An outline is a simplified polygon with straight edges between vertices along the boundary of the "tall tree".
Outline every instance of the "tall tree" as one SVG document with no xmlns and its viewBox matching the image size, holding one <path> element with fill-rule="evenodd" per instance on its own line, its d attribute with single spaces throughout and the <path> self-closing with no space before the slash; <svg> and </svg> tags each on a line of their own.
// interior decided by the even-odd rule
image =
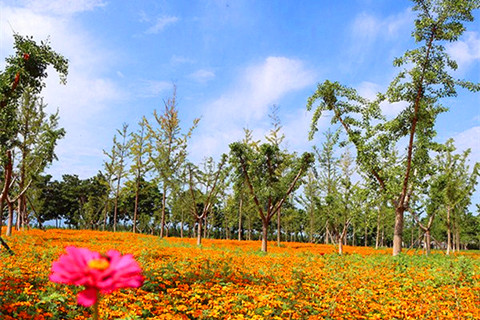
<svg viewBox="0 0 480 320">
<path fill-rule="evenodd" d="M 114 201 L 113 224 L 113 230 L 115 233 L 117 227 L 118 204 L 121 188 L 121 182 L 128 174 L 126 162 L 129 151 L 131 141 L 127 140 L 128 134 L 128 124 L 124 123 L 121 130 L 116 129 L 119 136 L 120 142 L 117 138 L 117 135 L 114 135 L 112 148 L 110 153 L 104 151 L 104 154 L 111 160 L 104 163 L 107 170 L 108 181 L 112 182 L 115 184 L 112 189 L 114 192 Z"/>
<path fill-rule="evenodd" d="M 27 194 L 30 185 L 45 169 L 56 157 L 54 150 L 58 140 L 64 137 L 66 131 L 62 128 L 58 128 L 58 112 L 48 117 L 44 109 L 46 106 L 41 99 L 33 94 L 31 89 L 27 88 L 24 92 L 20 101 L 19 113 L 18 118 L 19 129 L 17 137 L 18 145 L 18 188 L 20 192 L 18 198 L 17 213 L 18 217 L 17 222 L 17 228 L 24 227 L 28 219 L 27 212 Z"/>
<path fill-rule="evenodd" d="M 266 143 L 259 146 L 259 148 L 253 148 L 245 143 L 237 142 L 230 144 L 231 155 L 230 159 L 232 164 L 236 169 L 237 175 L 242 176 L 249 190 L 261 219 L 262 225 L 262 243 L 261 250 L 267 252 L 268 227 L 272 218 L 279 212 L 287 198 L 295 189 L 299 187 L 300 180 L 304 175 L 313 162 L 313 155 L 309 153 L 305 153 L 299 158 L 286 157 L 275 145 Z M 280 168 L 288 168 L 288 170 L 284 170 Z M 286 166 L 286 161 L 290 162 Z"/>
<path fill-rule="evenodd" d="M 278 149 L 286 136 L 281 132 L 282 127 L 281 122 L 279 115 L 279 107 L 274 104 L 270 112 L 269 117 L 271 121 L 272 128 L 267 136 L 265 137 L 268 142 L 278 147 Z M 277 245 L 280 246 L 281 236 L 281 210 L 278 211 L 277 218 Z"/>
<path fill-rule="evenodd" d="M 197 223 L 197 245 L 200 246 L 202 237 L 202 224 L 205 223 L 205 229 L 206 227 L 208 215 L 211 211 L 215 201 L 215 197 L 219 190 L 218 185 L 219 181 L 224 173 L 223 168 L 228 157 L 224 154 L 216 169 L 212 158 L 207 159 L 207 163 L 205 172 L 194 172 L 194 169 L 191 164 L 188 169 L 189 171 L 189 183 L 192 202 L 192 212 Z M 201 203 L 202 209 L 200 213 L 197 203 L 196 194 L 200 193 L 204 195 L 204 199 Z M 203 184 L 204 190 L 200 192 L 196 192 L 194 177 L 196 177 L 197 183 Z"/>
<path fill-rule="evenodd" d="M 321 197 L 323 201 L 319 202 L 323 212 L 325 213 L 325 243 L 328 243 L 328 238 L 334 239 L 330 235 L 334 234 L 337 238 L 339 234 L 336 229 L 335 224 L 335 218 L 341 210 L 340 205 L 340 196 L 339 192 L 340 184 L 339 159 L 335 154 L 335 146 L 337 145 L 339 138 L 339 131 L 333 132 L 329 129 L 324 133 L 325 139 L 320 150 L 314 146 L 314 151 L 317 156 L 319 169 L 318 172 L 318 180 Z"/>
<path fill-rule="evenodd" d="M 4 204 L 7 200 L 9 209 L 9 215 L 13 216 L 13 208 L 12 201 L 8 201 L 8 195 L 12 180 L 13 169 L 11 148 L 16 144 L 16 138 L 18 131 L 18 102 L 24 91 L 28 88 L 34 96 L 39 94 L 45 85 L 44 79 L 47 77 L 47 69 L 50 65 L 59 73 L 61 82 L 66 84 L 66 78 L 68 71 L 68 61 L 64 57 L 52 50 L 47 40 L 38 44 L 30 37 L 23 37 L 18 34 L 14 34 L 14 46 L 15 54 L 7 58 L 5 69 L 0 75 L 0 162 L 3 168 L 4 175 L 2 193 L 0 196 L 0 231 Z"/>
<path fill-rule="evenodd" d="M 315 236 L 318 232 L 320 228 L 319 226 L 320 220 L 318 216 L 318 208 L 320 199 L 319 194 L 320 192 L 318 180 L 318 175 L 313 169 L 309 169 L 307 173 L 305 178 L 304 189 L 303 195 L 298 196 L 297 200 L 300 204 L 304 206 L 306 213 L 308 217 L 308 227 L 306 231 L 310 243 L 314 243 L 315 239 Z"/>
<path fill-rule="evenodd" d="M 187 142 L 200 119 L 195 119 L 192 126 L 186 133 L 182 134 L 178 114 L 176 94 L 176 85 L 173 89 L 172 97 L 164 102 L 164 111 L 161 115 L 154 109 L 155 126 L 146 119 L 145 122 L 148 132 L 149 138 L 150 158 L 153 168 L 157 175 L 156 179 L 161 186 L 162 190 L 162 209 L 161 216 L 160 237 L 163 238 L 165 233 L 165 224 L 167 199 L 168 193 L 174 184 L 178 182 L 176 178 L 180 171 L 181 166 L 184 164 L 187 154 Z"/>
<path fill-rule="evenodd" d="M 132 232 L 135 233 L 136 231 L 138 207 L 139 203 L 140 184 L 145 175 L 147 174 L 151 167 L 148 155 L 150 153 L 149 149 L 147 132 L 146 127 L 146 121 L 144 117 L 139 123 L 139 128 L 137 132 L 131 132 L 131 139 L 129 143 L 130 147 L 130 151 L 129 154 L 132 159 L 132 164 L 130 170 L 134 178 L 135 184 L 135 203 L 132 224 L 133 222 Z"/>
<path fill-rule="evenodd" d="M 457 65 L 446 53 L 442 43 L 457 41 L 465 30 L 463 22 L 473 20 L 472 10 L 480 8 L 480 1 L 476 0 L 453 1 L 449 0 L 414 0 L 413 10 L 418 13 L 413 34 L 416 43 L 423 43 L 420 47 L 407 51 L 402 57 L 393 60 L 396 67 L 406 66 L 391 83 L 385 95 L 379 94 L 378 99 L 372 102 L 359 96 L 355 90 L 334 82 L 326 81 L 318 86 L 317 90 L 308 100 L 307 109 L 311 110 L 315 102 L 321 100 L 312 118 L 311 138 L 317 129 L 317 123 L 323 111 L 333 112 L 332 123 L 338 123 L 344 128 L 349 140 L 356 146 L 358 167 L 378 183 L 379 188 L 386 192 L 391 192 L 390 185 L 397 184 L 396 192 L 389 197 L 395 209 L 395 221 L 393 245 L 393 256 L 401 253 L 404 219 L 404 213 L 409 207 L 410 200 L 418 181 L 422 180 L 427 173 L 422 169 L 429 160 L 429 152 L 436 149 L 433 141 L 435 120 L 438 114 L 447 110 L 439 104 L 440 98 L 456 96 L 456 86 L 464 87 L 471 91 L 480 91 L 480 85 L 455 79 L 451 76 L 448 69 L 456 69 Z M 397 166 L 402 174 L 392 176 L 386 174 L 379 169 L 385 154 L 393 152 L 404 136 L 408 141 L 405 155 Z M 378 104 L 386 99 L 391 102 L 407 101 L 408 106 L 392 120 L 384 121 Z"/>
<path fill-rule="evenodd" d="M 454 226 L 453 222 L 459 219 L 460 215 L 464 212 L 470 203 L 471 196 L 475 189 L 480 168 L 480 163 L 476 163 L 471 172 L 467 161 L 470 150 L 467 150 L 461 154 L 454 154 L 455 148 L 453 144 L 453 139 L 446 142 L 446 150 L 439 154 L 437 158 L 440 173 L 438 178 L 440 186 L 437 190 L 441 196 L 440 203 L 444 209 L 446 216 L 447 238 L 447 255 L 453 249 L 452 242 L 453 238 L 452 230 Z"/>
</svg>

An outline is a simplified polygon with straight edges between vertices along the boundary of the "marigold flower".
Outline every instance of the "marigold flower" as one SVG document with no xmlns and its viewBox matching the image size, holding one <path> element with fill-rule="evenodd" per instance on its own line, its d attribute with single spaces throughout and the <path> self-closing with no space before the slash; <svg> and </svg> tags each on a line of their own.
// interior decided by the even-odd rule
<svg viewBox="0 0 480 320">
<path fill-rule="evenodd" d="M 69 245 L 66 249 L 67 254 L 62 255 L 57 261 L 53 262 L 49 279 L 53 282 L 74 285 L 84 286 L 86 288 L 77 295 L 77 302 L 82 305 L 88 307 L 94 305 L 98 298 L 98 293 L 108 293 L 120 288 L 139 288 L 143 283 L 142 270 L 131 254 L 121 255 L 117 250 L 109 250 L 103 257 L 100 253 L 92 251 L 86 248 L 79 248 Z"/>
</svg>

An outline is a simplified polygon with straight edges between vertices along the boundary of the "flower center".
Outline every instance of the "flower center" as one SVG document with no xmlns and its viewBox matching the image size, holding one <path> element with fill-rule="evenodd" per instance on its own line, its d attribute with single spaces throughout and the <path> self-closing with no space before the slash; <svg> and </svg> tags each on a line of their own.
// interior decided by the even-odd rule
<svg viewBox="0 0 480 320">
<path fill-rule="evenodd" d="M 109 263 L 106 259 L 100 258 L 102 259 L 94 259 L 89 261 L 88 263 L 88 267 L 92 269 L 96 269 L 102 271 L 108 268 L 110 264 Z"/>
</svg>

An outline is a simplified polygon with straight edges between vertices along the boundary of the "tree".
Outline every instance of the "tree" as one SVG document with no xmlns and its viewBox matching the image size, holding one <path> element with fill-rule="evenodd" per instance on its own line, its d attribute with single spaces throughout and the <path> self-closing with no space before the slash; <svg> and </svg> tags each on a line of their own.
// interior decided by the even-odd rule
<svg viewBox="0 0 480 320">
<path fill-rule="evenodd" d="M 280 148 L 280 145 L 286 136 L 281 132 L 282 127 L 280 119 L 278 114 L 279 110 L 278 106 L 274 105 L 273 106 L 269 115 L 271 122 L 273 128 L 270 130 L 269 134 L 265 137 L 268 142 Z M 278 211 L 277 218 L 277 245 L 280 246 L 281 236 L 281 210 Z"/>
<path fill-rule="evenodd" d="M 48 117 L 44 110 L 46 106 L 38 96 L 33 96 L 31 88 L 26 88 L 21 98 L 18 117 L 18 133 L 17 137 L 18 153 L 18 189 L 20 193 L 18 197 L 17 216 L 17 229 L 24 226 L 28 220 L 27 211 L 27 200 L 29 187 L 39 174 L 43 172 L 48 165 L 56 159 L 54 150 L 58 140 L 64 137 L 66 131 L 62 128 L 58 128 L 58 112 Z"/>
<path fill-rule="evenodd" d="M 216 195 L 218 191 L 218 183 L 222 173 L 224 173 L 222 169 L 226 162 L 227 156 L 224 154 L 216 169 L 212 158 L 208 159 L 205 172 L 195 172 L 191 164 L 188 168 L 189 174 L 189 183 L 192 202 L 192 212 L 197 222 L 197 245 L 201 246 L 202 230 L 202 224 L 205 220 L 205 229 L 208 215 L 212 209 Z M 205 198 L 202 202 L 201 214 L 198 209 L 195 188 L 193 179 L 195 175 L 197 181 L 204 185 L 204 192 Z"/>
<path fill-rule="evenodd" d="M 118 203 L 120 195 L 122 179 L 126 177 L 128 173 L 125 162 L 129 151 L 131 141 L 127 141 L 128 133 L 128 124 L 124 123 L 122 126 L 122 130 L 116 130 L 120 138 L 120 141 L 117 140 L 117 135 L 114 135 L 112 148 L 110 153 L 103 151 L 106 156 L 110 159 L 108 162 L 104 162 L 104 166 L 106 170 L 107 178 L 107 182 L 109 183 L 111 190 L 115 191 L 114 198 L 113 227 L 115 233 L 117 226 Z M 104 225 L 106 222 L 108 200 L 105 203 L 105 214 Z"/>
<path fill-rule="evenodd" d="M 187 142 L 196 126 L 198 125 L 199 119 L 195 119 L 191 128 L 184 134 L 181 133 L 180 121 L 178 115 L 176 95 L 176 88 L 174 85 L 172 97 L 164 102 L 164 113 L 159 115 L 155 109 L 154 114 L 155 121 L 158 127 L 154 127 L 149 121 L 145 119 L 145 124 L 148 130 L 149 140 L 149 149 L 151 152 L 149 157 L 154 170 L 157 174 L 156 181 L 162 185 L 162 209 L 161 216 L 160 237 L 164 238 L 167 195 L 168 192 L 177 181 L 176 176 L 184 163 L 187 155 Z"/>
<path fill-rule="evenodd" d="M 264 143 L 257 148 L 253 148 L 245 143 L 238 142 L 230 144 L 231 158 L 231 163 L 235 167 L 237 175 L 241 176 L 247 185 L 261 219 L 262 225 L 262 243 L 261 250 L 267 253 L 267 247 L 268 227 L 271 220 L 279 212 L 287 197 L 299 186 L 300 180 L 304 175 L 313 162 L 313 155 L 309 153 L 304 153 L 302 157 L 296 158 L 288 157 L 281 153 L 278 147 L 272 144 Z M 289 168 L 285 171 L 283 168 Z"/>
<path fill-rule="evenodd" d="M 307 232 L 310 243 L 314 243 L 315 237 L 320 228 L 319 224 L 320 222 L 318 215 L 319 196 L 320 190 L 316 172 L 312 168 L 307 171 L 304 187 L 304 193 L 298 197 L 297 201 L 304 206 L 306 213 L 308 216 L 308 227 Z"/>
<path fill-rule="evenodd" d="M 126 221 L 136 222 L 137 226 L 135 228 L 136 232 L 142 232 L 144 233 L 152 230 L 152 225 L 154 217 L 161 211 L 161 202 L 162 196 L 156 183 L 149 181 L 147 181 L 142 177 L 140 181 L 134 180 L 127 181 L 122 189 L 121 195 L 119 199 L 119 212 L 124 212 Z M 137 212 L 135 214 L 135 208 L 137 208 Z"/>
<path fill-rule="evenodd" d="M 318 203 L 322 208 L 322 210 L 325 214 L 325 243 L 328 243 L 329 236 L 333 231 L 337 237 L 339 233 L 331 229 L 336 228 L 334 223 L 335 217 L 340 210 L 340 205 L 339 184 L 340 176 L 338 171 L 339 161 L 334 154 L 334 146 L 338 143 L 339 135 L 339 130 L 334 133 L 329 130 L 324 134 L 325 140 L 322 144 L 322 149 L 314 148 L 319 164 L 318 177 L 319 188 L 322 195 L 323 201 Z"/>
<path fill-rule="evenodd" d="M 68 71 L 68 61 L 61 55 L 53 51 L 47 41 L 37 44 L 32 37 L 23 37 L 18 34 L 14 34 L 14 44 L 15 54 L 6 59 L 5 71 L 0 72 L 0 161 L 3 168 L 4 176 L 2 192 L 0 196 L 0 230 L 4 204 L 6 201 L 9 208 L 10 224 L 13 213 L 13 205 L 8 196 L 11 185 L 13 170 L 11 149 L 15 144 L 18 131 L 18 101 L 27 88 L 31 91 L 31 95 L 38 95 L 45 86 L 44 80 L 47 76 L 47 69 L 50 65 L 59 73 L 61 82 L 66 84 L 66 78 Z"/>
<path fill-rule="evenodd" d="M 459 232 L 458 220 L 460 219 L 460 215 L 464 212 L 470 203 L 471 196 L 475 189 L 480 168 L 480 163 L 475 164 L 472 173 L 466 161 L 471 150 L 467 150 L 461 154 L 454 154 L 455 149 L 452 139 L 447 141 L 445 150 L 437 156 L 437 160 L 439 169 L 437 180 L 438 185 L 435 190 L 437 191 L 440 197 L 437 202 L 444 209 L 446 216 L 447 238 L 447 255 L 452 249 L 452 229 L 456 229 Z"/>
<path fill-rule="evenodd" d="M 133 222 L 132 232 L 135 233 L 136 231 L 137 219 L 137 214 L 139 210 L 139 199 L 140 185 L 141 181 L 150 169 L 150 162 L 148 157 L 146 157 L 150 151 L 149 149 L 147 132 L 146 131 L 146 120 L 143 118 L 139 123 L 139 131 L 131 133 L 131 139 L 129 143 L 130 147 L 130 152 L 129 154 L 133 162 L 131 166 L 130 171 L 133 175 L 135 183 L 135 204 L 133 212 Z"/>
<path fill-rule="evenodd" d="M 317 123 L 323 111 L 329 111 L 333 114 L 332 123 L 339 123 L 343 128 L 350 142 L 355 145 L 357 153 L 357 162 L 362 171 L 377 182 L 379 188 L 388 194 L 395 209 L 395 221 L 393 245 L 393 256 L 401 253 L 404 219 L 404 212 L 408 210 L 411 197 L 418 182 L 422 180 L 427 173 L 423 168 L 429 160 L 429 152 L 436 150 L 436 145 L 433 141 L 435 120 L 438 114 L 447 110 L 438 103 L 441 98 L 455 96 L 457 85 L 472 91 L 480 91 L 480 86 L 469 82 L 454 79 L 449 73 L 448 69 L 456 69 L 457 65 L 446 53 L 441 43 L 446 41 L 451 42 L 458 40 L 465 30 L 462 21 L 473 21 L 472 11 L 480 7 L 480 2 L 476 0 L 453 1 L 449 0 L 415 0 L 413 10 L 418 13 L 413 34 L 416 42 L 423 44 L 418 48 L 408 51 L 400 58 L 394 59 L 394 65 L 398 67 L 405 66 L 390 84 L 386 94 L 379 94 L 376 100 L 372 102 L 359 96 L 355 90 L 334 82 L 326 81 L 318 86 L 316 91 L 308 100 L 307 109 L 311 110 L 315 102 L 320 101 L 313 115 L 310 137 L 317 131 Z M 388 175 L 380 170 L 383 157 L 391 153 L 399 146 L 401 137 L 407 137 L 408 143 L 405 155 L 397 165 L 396 175 Z M 407 107 L 392 120 L 387 121 L 381 115 L 379 103 L 386 100 L 390 103 L 404 101 L 408 103 Z M 388 187 L 396 183 L 395 192 Z"/>
</svg>

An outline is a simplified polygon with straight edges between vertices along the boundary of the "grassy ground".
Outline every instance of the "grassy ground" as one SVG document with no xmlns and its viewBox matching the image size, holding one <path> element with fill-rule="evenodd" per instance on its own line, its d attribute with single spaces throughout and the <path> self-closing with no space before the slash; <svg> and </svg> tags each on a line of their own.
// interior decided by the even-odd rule
<svg viewBox="0 0 480 320">
<path fill-rule="evenodd" d="M 427 257 L 413 253 L 392 258 L 389 251 L 360 247 L 345 247 L 346 255 L 338 257 L 333 246 L 295 243 L 284 243 L 280 248 L 270 242 L 268 255 L 259 252 L 260 242 L 253 241 L 204 240 L 201 248 L 196 248 L 194 239 L 167 238 L 161 241 L 158 237 L 125 233 L 61 230 L 33 230 L 16 233 L 7 241 L 17 255 L 9 256 L 4 249 L 0 249 L 0 319 L 89 319 L 92 310 L 77 305 L 75 295 L 81 288 L 51 283 L 48 279 L 52 262 L 62 254 L 66 245 L 73 245 L 101 252 L 116 248 L 123 253 L 132 253 L 144 271 L 145 281 L 141 288 L 120 290 L 103 297 L 100 304 L 100 313 L 104 319 L 480 319 L 480 256 L 478 252 L 450 257 L 437 253 Z"/>
</svg>

